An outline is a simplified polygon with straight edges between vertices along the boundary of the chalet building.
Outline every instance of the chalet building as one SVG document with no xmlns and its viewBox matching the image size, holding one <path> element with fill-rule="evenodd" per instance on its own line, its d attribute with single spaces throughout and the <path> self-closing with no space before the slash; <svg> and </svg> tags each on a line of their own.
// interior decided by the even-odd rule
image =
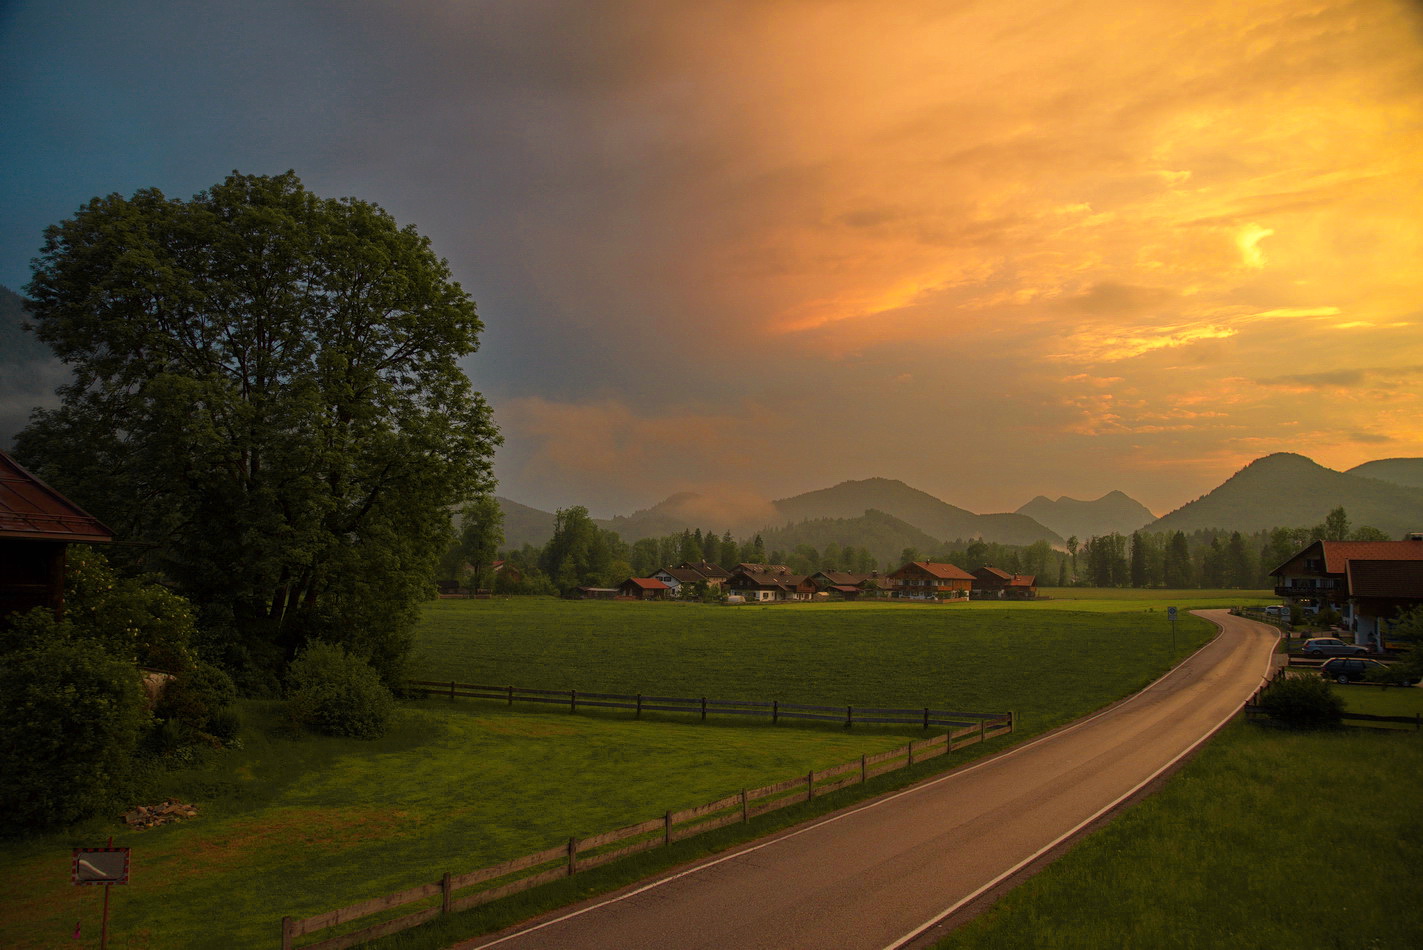
<svg viewBox="0 0 1423 950">
<path fill-rule="evenodd" d="M 709 586 L 718 587 L 724 586 L 731 576 L 732 572 L 715 564 L 704 560 L 696 562 L 684 562 L 676 566 L 678 569 L 694 571 L 702 577 Z"/>
<path fill-rule="evenodd" d="M 1423 604 L 1423 560 L 1349 560 L 1345 571 L 1356 642 L 1364 643 L 1381 653 L 1392 625 L 1401 614 Z"/>
<path fill-rule="evenodd" d="M 1036 575 L 1026 575 L 1007 572 L 992 566 L 985 566 L 971 572 L 974 579 L 971 596 L 975 599 L 1003 599 L 1030 600 L 1036 597 Z"/>
<path fill-rule="evenodd" d="M 753 565 L 759 567 L 775 568 L 771 570 L 736 570 L 726 584 L 729 593 L 742 595 L 748 602 L 761 602 L 808 601 L 813 599 L 818 592 L 818 588 L 804 575 L 791 574 L 788 567 L 776 565 Z"/>
<path fill-rule="evenodd" d="M 808 580 L 821 592 L 834 599 L 852 600 L 867 596 L 874 596 L 887 581 L 878 571 L 859 573 L 821 570 L 809 576 Z"/>
<path fill-rule="evenodd" d="M 9 614 L 43 606 L 62 616 L 66 545 L 74 543 L 105 543 L 113 540 L 112 531 L 28 471 L 6 453 L 0 450 L 0 625 Z"/>
<path fill-rule="evenodd" d="M 1414 569 L 1398 566 L 1403 562 L 1423 563 L 1423 533 L 1416 533 L 1401 541 L 1372 541 L 1360 542 L 1316 540 L 1271 572 L 1275 579 L 1275 593 L 1311 610 L 1333 609 L 1341 613 L 1343 627 L 1354 633 L 1356 643 L 1376 648 L 1379 641 L 1381 620 L 1391 619 L 1382 612 L 1390 602 L 1397 601 L 1393 608 L 1408 602 L 1409 580 Z"/>
<path fill-rule="evenodd" d="M 651 578 L 658 580 L 665 584 L 669 590 L 668 596 L 675 598 L 689 596 L 694 596 L 698 585 L 711 586 L 706 576 L 695 570 L 679 567 L 669 567 L 660 569 L 652 574 Z"/>
<path fill-rule="evenodd" d="M 649 600 L 662 600 L 666 599 L 670 590 L 669 586 L 660 580 L 653 578 L 629 578 L 622 583 L 617 590 L 618 599 Z"/>
<path fill-rule="evenodd" d="M 889 575 L 894 596 L 905 599 L 940 600 L 969 600 L 974 579 L 974 576 L 952 564 L 916 561 L 905 565 Z"/>
</svg>

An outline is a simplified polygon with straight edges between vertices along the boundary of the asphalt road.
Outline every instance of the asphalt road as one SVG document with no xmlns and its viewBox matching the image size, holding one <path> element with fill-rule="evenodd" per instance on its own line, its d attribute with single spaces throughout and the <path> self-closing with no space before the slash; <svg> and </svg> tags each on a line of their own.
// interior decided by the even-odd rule
<svg viewBox="0 0 1423 950">
<path fill-rule="evenodd" d="M 1166 771 L 1238 711 L 1268 670 L 1276 629 L 1218 611 L 1199 612 L 1222 627 L 1222 635 L 1144 691 L 1100 713 L 991 758 L 601 898 L 460 945 L 461 950 L 484 947 L 520 950 L 635 950 L 643 948 L 874 950 L 921 945 L 963 908 L 1051 856 L 1056 848 Z"/>
</svg>

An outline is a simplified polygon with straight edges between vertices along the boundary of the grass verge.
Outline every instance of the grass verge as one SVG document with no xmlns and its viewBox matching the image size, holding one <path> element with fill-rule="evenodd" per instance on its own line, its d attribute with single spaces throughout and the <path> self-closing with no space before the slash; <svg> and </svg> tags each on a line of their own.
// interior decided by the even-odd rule
<svg viewBox="0 0 1423 950">
<path fill-rule="evenodd" d="M 936 945 L 937 949 L 1169 947 L 1234 949 L 1279 947 L 1414 948 L 1423 929 L 1423 873 L 1416 858 L 1423 843 L 1423 821 L 1416 804 L 1417 779 L 1423 772 L 1423 738 L 1380 730 L 1347 729 L 1325 733 L 1296 733 L 1237 721 L 1215 738 L 1158 793 L 1129 810 L 1004 898 L 995 907 Z"/>
</svg>

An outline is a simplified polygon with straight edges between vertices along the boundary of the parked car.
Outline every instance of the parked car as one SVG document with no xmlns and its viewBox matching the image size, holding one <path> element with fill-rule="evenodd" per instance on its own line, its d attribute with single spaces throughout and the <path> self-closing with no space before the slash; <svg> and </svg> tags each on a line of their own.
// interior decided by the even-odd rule
<svg viewBox="0 0 1423 950">
<path fill-rule="evenodd" d="M 1264 612 L 1267 619 L 1278 619 L 1289 620 L 1291 615 L 1290 607 L 1283 605 L 1273 605 L 1265 607 Z"/>
<path fill-rule="evenodd" d="M 1388 665 L 1373 659 L 1354 657 L 1336 657 L 1326 661 L 1320 666 L 1321 676 L 1325 679 L 1341 683 L 1357 682 L 1370 678 L 1371 673 L 1376 674 L 1388 669 Z M 1400 681 L 1410 687 L 1419 681 L 1415 678 L 1409 678 Z"/>
<path fill-rule="evenodd" d="M 1304 655 L 1313 657 L 1330 656 L 1360 656 L 1369 652 L 1365 647 L 1346 643 L 1338 638 L 1313 638 L 1306 640 L 1301 649 Z"/>
</svg>

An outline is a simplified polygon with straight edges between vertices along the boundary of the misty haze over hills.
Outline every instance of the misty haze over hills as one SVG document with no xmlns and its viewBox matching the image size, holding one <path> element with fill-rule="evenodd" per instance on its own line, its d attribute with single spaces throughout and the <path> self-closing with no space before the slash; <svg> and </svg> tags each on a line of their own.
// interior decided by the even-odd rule
<svg viewBox="0 0 1423 950">
<path fill-rule="evenodd" d="M 940 542 L 976 538 L 1004 544 L 1025 545 L 1042 539 L 1061 549 L 1068 535 L 1081 539 L 1113 533 L 1215 530 L 1247 532 L 1276 527 L 1307 527 L 1322 522 L 1332 508 L 1344 506 L 1354 526 L 1371 525 L 1396 538 L 1423 528 L 1423 459 L 1387 459 L 1363 464 L 1347 472 L 1333 471 L 1295 453 L 1277 453 L 1254 461 L 1208 494 L 1158 519 L 1148 509 L 1118 490 L 1091 501 L 1038 496 L 1011 514 L 974 514 L 896 480 L 881 478 L 847 481 L 835 486 L 769 502 L 748 504 L 745 517 L 726 525 L 726 508 L 693 493 L 680 493 L 635 514 L 596 521 L 628 541 L 694 529 L 732 532 L 739 540 L 758 532 L 786 547 L 805 542 L 820 548 L 830 541 L 881 550 L 924 549 Z M 554 515 L 500 497 L 506 516 L 506 547 L 545 543 L 552 534 Z"/>
</svg>

